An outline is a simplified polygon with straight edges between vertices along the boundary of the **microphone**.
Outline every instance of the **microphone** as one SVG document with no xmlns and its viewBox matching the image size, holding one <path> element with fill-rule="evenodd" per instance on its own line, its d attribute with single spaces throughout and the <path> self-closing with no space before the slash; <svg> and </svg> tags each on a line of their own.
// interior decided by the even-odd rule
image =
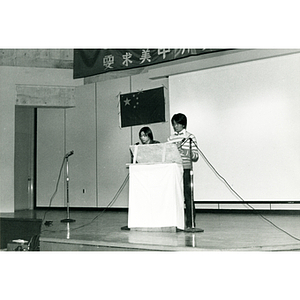
<svg viewBox="0 0 300 300">
<path fill-rule="evenodd" d="M 66 158 L 67 158 L 72 155 L 74 154 L 74 150 L 72 150 L 66 154 L 65 157 Z"/>
<path fill-rule="evenodd" d="M 179 149 L 181 147 L 185 144 L 188 139 L 189 138 L 183 138 L 180 143 L 179 145 Z"/>
<path fill-rule="evenodd" d="M 178 147 L 180 148 L 181 147 L 189 140 L 192 141 L 192 139 L 189 135 L 189 137 L 185 138 L 182 139 Z"/>
</svg>

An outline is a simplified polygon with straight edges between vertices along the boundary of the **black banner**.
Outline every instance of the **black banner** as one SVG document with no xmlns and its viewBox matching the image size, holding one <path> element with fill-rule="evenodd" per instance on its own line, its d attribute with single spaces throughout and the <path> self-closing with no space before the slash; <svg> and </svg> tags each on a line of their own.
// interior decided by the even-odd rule
<svg viewBox="0 0 300 300">
<path fill-rule="evenodd" d="M 156 123 L 161 122 L 165 122 L 165 110 L 164 91 L 164 87 L 158 88 L 131 93 L 121 94 L 120 97 L 121 126 L 122 127 L 126 127 L 145 124 Z"/>
<path fill-rule="evenodd" d="M 74 79 L 86 77 L 108 72 L 148 66 L 151 65 L 170 61 L 190 56 L 197 55 L 220 51 L 224 51 L 226 49 L 74 49 L 74 58 L 73 75 Z"/>
</svg>

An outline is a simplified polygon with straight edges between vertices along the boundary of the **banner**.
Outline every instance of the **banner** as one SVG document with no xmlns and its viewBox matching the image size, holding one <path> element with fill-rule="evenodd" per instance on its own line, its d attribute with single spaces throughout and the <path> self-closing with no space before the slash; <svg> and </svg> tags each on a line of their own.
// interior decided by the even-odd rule
<svg viewBox="0 0 300 300">
<path fill-rule="evenodd" d="M 131 93 L 121 94 L 120 97 L 120 105 L 121 127 L 126 127 L 145 124 L 156 123 L 161 122 L 165 122 L 165 111 L 164 88 L 162 87 L 158 88 Z"/>
<path fill-rule="evenodd" d="M 115 71 L 147 66 L 170 61 L 195 55 L 199 55 L 214 52 L 227 50 L 229 49 L 172 49 L 167 49 L 74 49 L 74 54 L 73 77 L 74 79 L 86 77 L 95 75 L 111 71 Z"/>
</svg>

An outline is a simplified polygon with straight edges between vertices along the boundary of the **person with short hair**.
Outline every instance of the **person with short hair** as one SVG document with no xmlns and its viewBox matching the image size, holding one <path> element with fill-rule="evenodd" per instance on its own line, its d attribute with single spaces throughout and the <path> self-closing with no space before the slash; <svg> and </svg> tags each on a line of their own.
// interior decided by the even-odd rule
<svg viewBox="0 0 300 300">
<path fill-rule="evenodd" d="M 173 115 L 171 122 L 174 130 L 174 134 L 169 137 L 168 140 L 169 142 L 173 142 L 177 144 L 179 152 L 181 156 L 184 170 L 183 176 L 184 196 L 186 208 L 186 228 L 192 228 L 195 224 L 195 219 L 196 215 L 195 210 L 195 205 L 193 199 L 191 199 L 192 195 L 192 189 L 191 184 L 192 176 L 191 178 L 192 163 L 198 161 L 199 157 L 199 153 L 197 147 L 197 141 L 195 136 L 191 133 L 186 130 L 187 126 L 187 118 L 183 113 L 178 113 Z M 192 224 L 191 205 L 193 205 L 194 219 L 194 224 Z M 192 155 L 190 155 L 190 141 L 192 144 Z"/>
</svg>

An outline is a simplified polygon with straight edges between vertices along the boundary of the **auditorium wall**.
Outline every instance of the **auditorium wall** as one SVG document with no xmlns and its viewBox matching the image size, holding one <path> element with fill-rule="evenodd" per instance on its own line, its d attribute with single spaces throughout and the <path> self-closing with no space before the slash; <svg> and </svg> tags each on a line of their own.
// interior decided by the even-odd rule
<svg viewBox="0 0 300 300">
<path fill-rule="evenodd" d="M 119 112 L 119 94 L 164 86 L 165 92 L 166 114 L 166 122 L 154 124 L 144 124 L 150 126 L 153 131 L 155 139 L 165 143 L 169 134 L 169 111 L 168 82 L 167 78 L 156 80 L 149 80 L 147 73 L 130 76 L 92 83 L 77 87 L 75 95 L 76 107 L 58 111 L 38 108 L 38 158 L 37 207 L 43 207 L 48 206 L 57 181 L 63 153 L 74 150 L 74 154 L 68 158 L 69 170 L 69 198 L 71 207 L 128 207 L 128 165 L 131 161 L 131 156 L 129 150 L 130 145 L 139 141 L 138 132 L 143 125 L 139 126 L 121 128 Z M 51 206 L 61 207 L 65 206 L 67 199 L 64 174 L 60 179 L 59 187 L 56 195 L 52 201 Z"/>
<path fill-rule="evenodd" d="M 72 70 L 44 68 L 21 67 L 5 66 L 0 66 L 0 99 L 1 103 L 0 118 L 1 133 L 0 140 L 0 212 L 14 212 L 14 195 L 15 191 L 14 184 L 14 165 L 15 143 L 15 116 L 16 94 L 16 85 L 20 84 L 40 86 L 75 86 L 82 83 L 82 80 L 73 80 L 72 74 Z M 47 172 L 51 166 L 43 172 Z"/>
<path fill-rule="evenodd" d="M 217 125 L 207 127 L 213 120 L 208 118 L 211 114 L 224 116 L 223 121 L 234 128 L 230 118 L 230 110 L 233 116 L 242 116 L 240 108 L 249 105 L 246 95 L 230 103 L 234 106 L 227 108 L 223 99 L 204 103 L 203 99 L 216 88 L 213 84 L 215 76 L 225 84 L 228 80 L 227 89 L 235 90 L 234 80 L 238 78 L 237 65 L 227 63 L 226 67 L 227 75 L 218 77 L 222 71 L 207 68 L 194 70 L 201 60 L 181 66 L 185 75 L 172 76 L 181 72 L 179 66 L 157 67 L 136 74 L 86 83 L 82 80 L 73 80 L 72 70 L 61 70 L 37 68 L 0 67 L 1 125 L 1 129 L 0 186 L 0 212 L 10 212 L 14 210 L 14 115 L 16 84 L 75 86 L 75 108 L 37 108 L 37 207 L 48 207 L 55 190 L 64 154 L 73 149 L 75 154 L 69 157 L 69 187 L 71 207 L 106 207 L 114 202 L 112 207 L 128 207 L 127 165 L 130 161 L 129 145 L 138 141 L 138 132 L 141 126 L 135 126 L 131 128 L 119 128 L 119 117 L 118 94 L 164 86 L 166 101 L 166 123 L 149 124 L 154 133 L 154 138 L 164 143 L 171 132 L 170 115 L 179 111 L 188 113 L 190 130 L 195 131 L 204 151 L 224 176 L 240 190 L 252 184 L 242 196 L 259 200 L 269 198 L 264 183 L 255 182 L 255 171 L 262 171 L 267 178 L 265 168 L 245 172 L 245 152 L 241 151 L 241 142 L 234 145 L 233 136 L 228 133 L 222 137 L 224 127 L 217 130 Z M 232 199 L 232 195 L 214 178 L 202 161 L 200 175 L 197 172 L 197 200 L 213 199 Z M 65 168 L 61 175 L 56 195 L 52 200 L 51 206 L 62 207 L 66 205 Z M 195 87 L 177 85 L 181 92 L 174 90 L 175 82 L 195 73 L 187 70 L 199 72 L 202 81 Z M 248 156 L 253 154 L 246 145 L 260 133 L 259 127 L 251 126 L 246 135 L 253 137 L 249 140 L 245 135 L 242 144 Z M 288 155 L 293 154 L 289 167 L 298 165 L 299 158 L 293 149 L 282 148 L 278 143 L 272 145 L 288 150 Z M 262 74 L 260 81 L 260 90 L 270 88 Z M 257 61 L 247 62 L 250 72 L 254 71 Z M 276 175 L 288 184 L 289 179 L 284 172 Z M 279 70 L 275 68 L 282 58 L 273 58 L 274 73 Z M 292 146 L 287 135 L 283 133 L 282 140 Z M 300 79 L 294 76 L 292 88 L 296 88 L 296 81 Z M 242 172 L 237 184 L 235 178 L 242 168 Z M 276 107 L 270 101 L 270 106 L 274 111 Z M 258 152 L 254 157 L 261 159 Z M 282 172 L 285 164 L 280 163 Z M 255 193 L 249 193 L 254 186 Z M 125 183 L 122 193 L 118 193 Z M 228 148 L 236 147 L 233 152 Z M 294 177 L 290 177 L 291 181 L 299 177 Z M 270 135 L 275 130 L 270 128 Z M 244 86 L 250 85 L 246 80 Z M 196 113 L 200 104 L 202 108 Z M 251 181 L 246 175 L 250 173 Z M 232 142 L 227 143 L 229 136 Z M 247 95 L 251 98 L 251 90 Z M 210 133 L 211 128 L 215 129 Z"/>
<path fill-rule="evenodd" d="M 114 200 L 113 207 L 128 207 L 128 183 L 118 197 L 114 198 L 128 175 L 127 165 L 130 161 L 129 145 L 138 141 L 138 132 L 141 126 L 130 128 L 120 128 L 119 119 L 118 94 L 161 86 L 165 87 L 167 113 L 165 123 L 151 124 L 156 140 L 165 141 L 171 132 L 170 116 L 177 112 L 185 112 L 189 119 L 188 129 L 196 134 L 201 148 L 215 167 L 246 200 L 266 201 L 271 200 L 299 200 L 299 190 L 297 183 L 299 172 L 299 156 L 296 148 L 299 144 L 297 132 L 299 126 L 296 115 L 299 109 L 298 88 L 297 82 L 300 75 L 297 71 L 299 54 L 295 54 L 257 60 L 208 69 L 150 80 L 148 72 L 86 84 L 76 88 L 76 108 L 67 109 L 65 115 L 60 116 L 60 120 L 52 122 L 65 124 L 65 130 L 60 132 L 66 144 L 65 152 L 74 149 L 75 153 L 70 159 L 70 193 L 71 205 L 79 207 L 107 207 Z M 201 158 L 199 163 L 195 164 L 195 199 L 215 201 L 238 200 L 204 162 Z M 44 206 L 48 203 L 59 167 L 58 163 L 53 173 L 52 186 L 47 193 L 39 195 L 39 205 Z M 246 208 L 242 205 L 225 205 L 213 204 L 199 206 L 206 208 Z M 56 199 L 55 205 L 64 207 L 66 199 L 66 195 Z M 291 208 L 299 209 L 299 205 L 273 206 L 273 208 Z M 270 209 L 270 204 L 255 206 L 262 209 Z M 41 131 L 39 136 L 46 137 L 45 132 Z M 47 177 L 41 186 L 46 186 Z M 48 195 L 42 200 L 43 195 Z"/>
</svg>

